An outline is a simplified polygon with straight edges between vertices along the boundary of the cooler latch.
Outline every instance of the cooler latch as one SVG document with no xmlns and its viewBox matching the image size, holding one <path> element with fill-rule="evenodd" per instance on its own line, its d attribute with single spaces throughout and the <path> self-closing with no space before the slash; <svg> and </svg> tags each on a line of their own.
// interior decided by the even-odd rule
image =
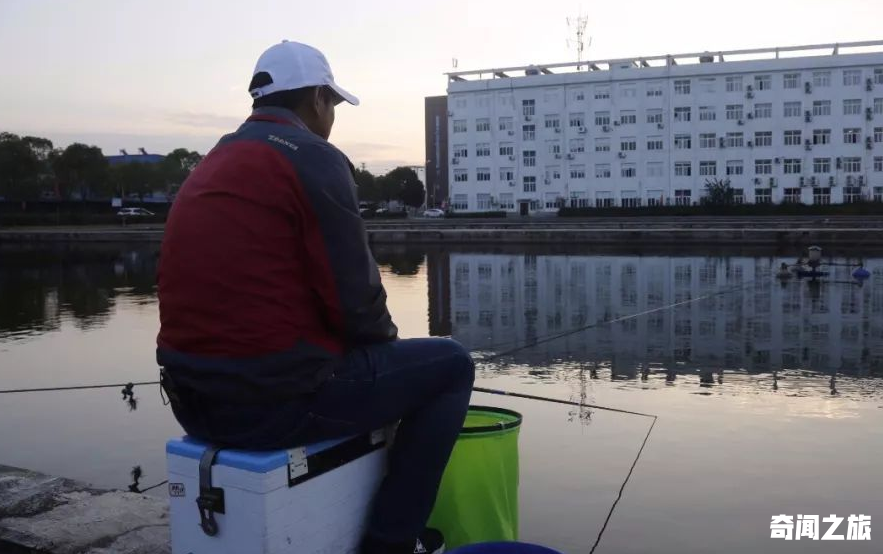
<svg viewBox="0 0 883 554">
<path fill-rule="evenodd" d="M 221 448 L 209 447 L 202 454 L 199 465 L 199 495 L 196 501 L 200 516 L 200 526 L 206 535 L 215 536 L 218 532 L 218 525 L 214 517 L 215 513 L 225 514 L 224 492 L 223 488 L 212 487 L 211 478 L 211 469 Z"/>
</svg>

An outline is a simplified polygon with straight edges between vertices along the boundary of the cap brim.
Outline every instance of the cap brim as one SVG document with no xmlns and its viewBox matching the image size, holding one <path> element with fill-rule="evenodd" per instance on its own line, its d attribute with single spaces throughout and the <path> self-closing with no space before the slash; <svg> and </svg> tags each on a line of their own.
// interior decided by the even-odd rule
<svg viewBox="0 0 883 554">
<path fill-rule="evenodd" d="M 332 82 L 326 86 L 329 86 L 337 94 L 347 102 L 354 106 L 358 106 L 359 102 L 358 98 L 347 91 L 335 83 Z"/>
</svg>

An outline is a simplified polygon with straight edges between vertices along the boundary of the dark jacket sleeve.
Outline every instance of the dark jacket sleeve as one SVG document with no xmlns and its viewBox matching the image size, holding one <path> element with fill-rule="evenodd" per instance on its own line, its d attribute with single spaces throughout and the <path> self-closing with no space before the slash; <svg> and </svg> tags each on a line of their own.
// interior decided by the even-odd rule
<svg viewBox="0 0 883 554">
<path fill-rule="evenodd" d="M 304 162 L 297 169 L 309 202 L 317 220 L 321 240 L 307 240 L 311 260 L 316 267 L 330 266 L 334 286 L 329 288 L 328 283 L 318 283 L 314 288 L 329 312 L 329 320 L 351 346 L 396 340 L 398 331 L 386 306 L 386 295 L 375 260 L 369 248 L 364 223 L 359 212 L 355 185 L 350 163 L 344 155 L 329 145 L 309 146 L 309 152 L 302 153 Z M 327 273 L 316 271 L 313 278 L 328 280 Z"/>
</svg>

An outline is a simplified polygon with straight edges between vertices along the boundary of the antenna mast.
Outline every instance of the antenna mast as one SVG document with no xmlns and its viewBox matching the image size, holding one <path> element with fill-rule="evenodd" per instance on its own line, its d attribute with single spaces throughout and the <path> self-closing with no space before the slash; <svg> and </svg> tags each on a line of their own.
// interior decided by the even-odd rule
<svg viewBox="0 0 883 554">
<path fill-rule="evenodd" d="M 583 54 L 586 48 L 585 34 L 588 20 L 588 16 L 580 14 L 575 18 L 567 18 L 569 33 L 575 37 L 575 39 L 568 39 L 567 44 L 568 48 L 576 48 L 577 54 L 577 70 L 581 69 L 581 63 L 583 59 Z M 591 37 L 589 37 L 588 46 L 591 46 Z"/>
</svg>

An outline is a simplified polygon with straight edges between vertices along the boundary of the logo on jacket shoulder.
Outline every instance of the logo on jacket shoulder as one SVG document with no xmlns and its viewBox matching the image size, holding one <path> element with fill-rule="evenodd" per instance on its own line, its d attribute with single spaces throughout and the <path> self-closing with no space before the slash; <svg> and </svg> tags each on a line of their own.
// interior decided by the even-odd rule
<svg viewBox="0 0 883 554">
<path fill-rule="evenodd" d="M 294 151 L 298 151 L 298 146 L 286 140 L 275 135 L 270 134 L 267 138 L 270 141 L 278 143 L 287 147 Z"/>
</svg>

